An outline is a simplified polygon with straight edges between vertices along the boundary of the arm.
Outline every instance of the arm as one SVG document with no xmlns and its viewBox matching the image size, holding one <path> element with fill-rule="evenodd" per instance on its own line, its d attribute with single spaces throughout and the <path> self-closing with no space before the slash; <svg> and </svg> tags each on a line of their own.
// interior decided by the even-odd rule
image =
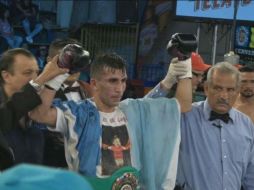
<svg viewBox="0 0 254 190">
<path fill-rule="evenodd" d="M 190 111 L 191 107 L 192 99 L 192 88 L 191 79 L 192 75 L 191 70 L 191 63 L 190 59 L 189 59 L 185 61 L 180 61 L 179 62 L 177 58 L 174 58 L 170 64 L 167 74 L 163 80 L 153 89 L 145 96 L 151 98 L 166 97 L 167 95 L 170 91 L 173 85 L 178 81 L 177 86 L 175 97 L 178 101 L 180 105 L 181 109 L 181 112 L 185 112 Z"/>
<path fill-rule="evenodd" d="M 169 93 L 171 89 L 177 82 L 178 77 L 186 75 L 188 71 L 188 69 L 192 69 L 187 67 L 189 67 L 189 66 L 183 62 L 179 62 L 178 59 L 179 58 L 173 58 L 169 66 L 168 71 L 164 79 L 144 97 L 155 98 L 162 97 L 166 97 Z"/>
<path fill-rule="evenodd" d="M 253 184 L 254 178 L 254 163 L 253 150 L 252 152 L 252 160 L 250 161 L 248 165 L 246 174 L 244 180 L 243 185 L 244 189 L 249 190 L 253 190 L 254 188 L 254 182 Z"/>
<path fill-rule="evenodd" d="M 186 73 L 185 66 L 180 64 L 175 64 L 173 63 L 177 63 L 178 59 L 177 58 L 173 58 L 169 66 L 168 71 L 164 79 L 144 97 L 147 98 L 147 97 L 151 98 L 166 97 L 175 83 L 177 82 L 176 80 L 176 76 L 180 74 L 181 75 Z"/>
<path fill-rule="evenodd" d="M 182 113 L 190 111 L 192 106 L 192 89 L 191 78 L 186 78 L 184 79 L 180 79 L 178 83 L 176 92 L 175 97 L 178 101 L 180 105 L 181 111 Z"/>
<path fill-rule="evenodd" d="M 40 94 L 41 100 L 42 100 L 42 104 L 41 104 L 29 113 L 29 117 L 33 120 L 37 122 L 46 124 L 53 127 L 56 125 L 57 113 L 57 111 L 55 107 L 51 107 L 52 105 L 53 100 L 55 96 L 56 91 L 54 90 L 49 89 L 45 87 Z"/>
<path fill-rule="evenodd" d="M 182 64 L 186 66 L 187 71 L 185 74 L 177 76 L 178 80 L 178 82 L 175 97 L 178 101 L 180 105 L 181 111 L 182 113 L 190 111 L 192 106 L 192 67 L 191 58 L 188 59 L 184 61 L 178 61 L 177 65 L 178 63 Z"/>
<path fill-rule="evenodd" d="M 41 103 L 41 100 L 35 89 L 29 84 L 27 84 L 23 89 L 21 92 L 18 92 L 13 95 L 12 98 L 5 103 L 2 103 L 0 107 L 0 118 L 1 128 L 2 130 L 6 130 L 14 127 L 15 125 L 16 127 L 15 122 L 19 120 L 29 112 Z"/>
<path fill-rule="evenodd" d="M 43 72 L 48 73 L 50 73 L 46 76 L 50 75 L 55 77 L 52 80 L 48 81 L 45 86 L 40 93 L 40 96 L 42 103 L 32 111 L 29 113 L 29 117 L 33 120 L 37 121 L 37 122 L 46 124 L 50 126 L 55 126 L 56 124 L 57 115 L 57 111 L 55 107 L 52 107 L 52 103 L 55 96 L 56 92 L 61 86 L 65 79 L 70 75 L 65 72 L 68 72 L 68 69 L 62 69 L 57 66 L 57 57 L 54 57 L 52 61 L 48 63 L 43 71 Z M 44 77 L 42 76 L 43 77 L 38 77 L 35 81 L 35 83 L 41 84 L 41 80 L 42 81 Z"/>
<path fill-rule="evenodd" d="M 243 179 L 242 185 L 244 190 L 253 190 L 254 188 L 254 182 L 253 184 L 254 180 L 254 141 L 253 139 L 252 143 L 249 156 L 247 168 Z M 254 130 L 252 130 L 253 134 L 252 132 L 252 136 L 254 139 Z M 254 126 L 252 125 L 249 127 L 253 128 Z"/>
</svg>

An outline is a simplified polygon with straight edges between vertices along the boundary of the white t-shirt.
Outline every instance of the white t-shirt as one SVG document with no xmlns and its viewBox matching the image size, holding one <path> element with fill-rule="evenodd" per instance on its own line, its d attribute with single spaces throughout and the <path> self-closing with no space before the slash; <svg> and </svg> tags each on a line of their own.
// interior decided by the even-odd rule
<svg viewBox="0 0 254 190">
<path fill-rule="evenodd" d="M 130 154 L 131 145 L 129 136 L 127 128 L 127 121 L 126 117 L 122 111 L 117 107 L 116 107 L 114 112 L 110 113 L 99 112 L 100 116 L 100 121 L 102 129 L 102 135 L 100 139 L 101 153 L 101 159 L 99 164 L 96 168 L 96 175 L 99 177 L 105 177 L 109 176 L 115 172 L 115 171 L 124 166 L 132 166 L 131 157 L 131 152 Z M 65 113 L 57 107 L 57 121 L 55 129 L 50 129 L 48 130 L 56 131 L 64 133 L 67 125 L 74 125 L 74 120 L 72 124 L 66 122 L 65 115 L 68 113 Z M 72 159 L 78 156 L 78 151 L 69 147 L 68 150 L 72 157 Z M 76 144 L 78 141 L 78 137 L 75 132 L 70 132 L 71 139 L 74 139 L 72 145 L 75 140 Z M 71 168 L 69 169 L 78 170 L 78 165 L 71 163 L 67 165 Z M 89 100 L 94 106 L 96 106 L 93 101 Z M 68 156 L 66 158 L 68 163 Z"/>
<path fill-rule="evenodd" d="M 126 117 L 122 111 L 117 107 L 114 112 L 108 113 L 100 112 L 100 120 L 102 128 L 102 135 L 100 145 L 101 143 L 101 158 L 100 163 L 97 167 L 96 175 L 99 177 L 108 176 L 118 169 L 124 166 L 131 166 L 131 156 L 130 151 L 131 145 L 127 128 L 127 121 Z"/>
</svg>

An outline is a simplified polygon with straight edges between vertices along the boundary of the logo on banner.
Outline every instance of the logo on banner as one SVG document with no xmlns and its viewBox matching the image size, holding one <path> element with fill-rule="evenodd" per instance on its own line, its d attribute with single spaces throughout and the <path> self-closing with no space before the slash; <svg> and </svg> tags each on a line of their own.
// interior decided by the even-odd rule
<svg viewBox="0 0 254 190">
<path fill-rule="evenodd" d="M 248 47 L 249 43 L 249 28 L 245 26 L 241 26 L 237 28 L 236 33 L 236 45 L 239 46 L 244 47 Z"/>
</svg>

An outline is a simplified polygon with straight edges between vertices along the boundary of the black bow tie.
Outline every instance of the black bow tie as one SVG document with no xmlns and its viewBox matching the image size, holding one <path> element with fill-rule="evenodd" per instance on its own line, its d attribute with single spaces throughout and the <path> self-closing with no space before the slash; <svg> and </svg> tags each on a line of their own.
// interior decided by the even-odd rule
<svg viewBox="0 0 254 190">
<path fill-rule="evenodd" d="M 80 87 L 78 86 L 74 87 L 66 87 L 63 91 L 64 93 L 75 92 L 80 92 Z"/>
<path fill-rule="evenodd" d="M 211 111 L 209 120 L 212 121 L 216 119 L 219 119 L 226 123 L 228 123 L 228 122 L 230 118 L 229 114 L 227 113 L 223 114 L 219 114 L 213 111 Z"/>
</svg>

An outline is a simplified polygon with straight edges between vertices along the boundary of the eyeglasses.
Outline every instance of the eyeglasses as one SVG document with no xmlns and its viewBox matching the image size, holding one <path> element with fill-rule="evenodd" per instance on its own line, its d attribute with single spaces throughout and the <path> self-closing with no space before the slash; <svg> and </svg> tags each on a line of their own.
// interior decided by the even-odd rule
<svg viewBox="0 0 254 190">
<path fill-rule="evenodd" d="M 204 78 L 204 74 L 198 73 L 196 73 L 192 71 L 192 75 L 198 78 Z"/>
</svg>

